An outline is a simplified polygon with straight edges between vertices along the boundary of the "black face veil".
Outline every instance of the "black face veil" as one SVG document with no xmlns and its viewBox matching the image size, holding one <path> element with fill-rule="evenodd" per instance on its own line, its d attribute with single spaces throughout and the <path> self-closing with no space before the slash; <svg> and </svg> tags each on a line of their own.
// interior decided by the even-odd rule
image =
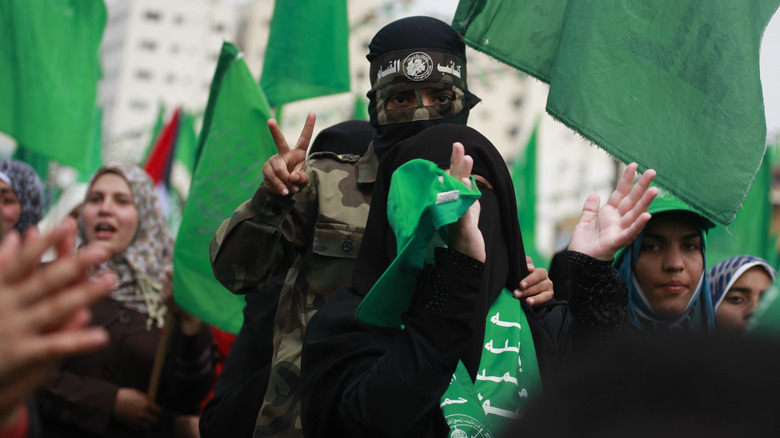
<svg viewBox="0 0 780 438">
<path fill-rule="evenodd" d="M 484 136 L 467 126 L 451 124 L 439 124 L 401 142 L 386 153 L 380 164 L 363 241 L 354 268 L 353 281 L 356 292 L 364 297 L 396 257 L 396 240 L 387 218 L 387 200 L 392 173 L 403 164 L 415 158 L 429 159 L 442 168 L 449 168 L 453 142 L 457 141 L 464 144 L 466 154 L 474 158 L 473 174 L 484 177 L 494 188 L 479 187 L 482 193 L 479 226 L 485 239 L 487 254 L 480 296 L 474 322 L 475 332 L 471 342 L 478 347 L 482 343 L 484 335 L 484 320 L 491 305 L 503 288 L 513 290 L 517 288 L 521 279 L 528 275 L 513 185 L 507 166 L 498 151 Z M 481 348 L 467 348 L 464 363 L 470 371 L 478 365 Z"/>
</svg>

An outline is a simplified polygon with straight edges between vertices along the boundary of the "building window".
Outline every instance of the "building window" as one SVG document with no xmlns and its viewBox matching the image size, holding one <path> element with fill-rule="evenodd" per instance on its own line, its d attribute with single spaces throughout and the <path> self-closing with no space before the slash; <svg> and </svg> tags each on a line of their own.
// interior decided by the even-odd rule
<svg viewBox="0 0 780 438">
<path fill-rule="evenodd" d="M 134 110 L 142 111 L 147 109 L 148 107 L 148 102 L 138 99 L 134 99 L 129 102 L 129 107 Z"/>
<path fill-rule="evenodd" d="M 161 19 L 161 13 L 157 11 L 147 10 L 143 15 L 146 20 L 151 21 L 160 21 Z"/>
<path fill-rule="evenodd" d="M 141 40 L 139 44 L 142 49 L 151 51 L 155 50 L 157 46 L 157 42 L 156 41 L 148 40 Z"/>
<path fill-rule="evenodd" d="M 152 76 L 151 72 L 150 71 L 141 69 L 142 70 L 137 70 L 135 74 L 136 78 L 143 80 L 150 80 Z"/>
</svg>

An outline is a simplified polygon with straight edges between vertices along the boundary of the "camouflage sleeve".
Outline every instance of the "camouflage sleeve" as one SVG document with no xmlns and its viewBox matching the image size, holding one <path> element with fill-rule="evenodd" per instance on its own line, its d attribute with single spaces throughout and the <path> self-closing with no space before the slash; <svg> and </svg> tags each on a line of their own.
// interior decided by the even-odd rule
<svg viewBox="0 0 780 438">
<path fill-rule="evenodd" d="M 252 198 L 239 206 L 230 217 L 222 223 L 210 243 L 209 249 L 212 269 L 217 280 L 233 293 L 242 294 L 260 291 L 274 274 L 288 269 L 294 260 L 297 252 L 305 248 L 306 232 L 303 228 L 303 215 L 297 207 L 293 208 L 298 200 L 308 197 L 306 189 L 292 198 L 270 193 L 261 185 Z"/>
</svg>

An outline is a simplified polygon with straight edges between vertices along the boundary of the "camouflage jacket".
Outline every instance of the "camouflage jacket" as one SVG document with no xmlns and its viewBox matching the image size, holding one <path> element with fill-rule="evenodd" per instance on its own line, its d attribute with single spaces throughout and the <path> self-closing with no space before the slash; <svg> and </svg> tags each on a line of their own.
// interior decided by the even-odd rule
<svg viewBox="0 0 780 438">
<path fill-rule="evenodd" d="M 310 179 L 309 185 L 291 198 L 269 193 L 261 185 L 253 197 L 237 208 L 230 219 L 223 222 L 210 245 L 212 267 L 216 278 L 232 292 L 242 294 L 261 290 L 275 273 L 286 271 L 287 275 L 281 293 L 274 324 L 274 355 L 268 388 L 258 418 L 254 436 L 302 436 L 300 421 L 300 357 L 305 327 L 318 308 L 343 287 L 351 285 L 353 263 L 359 249 L 369 209 L 378 160 L 371 147 L 363 157 L 322 152 L 313 154 L 307 159 L 307 169 Z"/>
</svg>

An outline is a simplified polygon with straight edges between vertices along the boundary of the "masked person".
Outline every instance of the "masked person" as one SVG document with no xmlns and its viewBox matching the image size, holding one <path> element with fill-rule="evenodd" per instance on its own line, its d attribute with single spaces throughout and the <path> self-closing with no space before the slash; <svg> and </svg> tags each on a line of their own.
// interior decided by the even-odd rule
<svg viewBox="0 0 780 438">
<path fill-rule="evenodd" d="M 759 301 L 776 277 L 776 270 L 766 261 L 758 257 L 747 255 L 740 255 L 723 260 L 711 268 L 708 274 L 709 287 L 712 297 L 716 325 L 719 332 L 731 332 L 740 333 L 744 331 L 750 318 L 758 307 Z"/>
<path fill-rule="evenodd" d="M 212 267 L 216 278 L 232 292 L 243 294 L 261 291 L 275 272 L 289 272 L 282 290 L 275 323 L 275 356 L 265 400 L 258 416 L 254 437 L 273 436 L 285 433 L 302 434 L 299 424 L 300 378 L 300 352 L 307 324 L 316 311 L 340 289 L 351 285 L 353 264 L 361 246 L 379 159 L 398 142 L 437 124 L 446 123 L 466 124 L 470 109 L 480 100 L 468 92 L 464 40 L 450 25 L 431 17 L 409 17 L 389 23 L 376 34 L 369 45 L 370 78 L 372 87 L 368 94 L 370 121 L 373 131 L 367 152 L 362 155 L 313 154 L 306 160 L 306 151 L 313 131 L 314 115 L 309 115 L 300 138 L 294 147 L 289 147 L 275 120 L 268 121 L 278 152 L 263 165 L 263 181 L 251 200 L 244 203 L 219 228 L 210 246 Z M 524 298 L 541 293 L 529 302 L 550 300 L 552 291 L 544 269 L 538 269 L 514 288 L 521 288 Z"/>
<path fill-rule="evenodd" d="M 345 288 L 310 321 L 303 352 L 303 424 L 307 437 L 415 436 L 448 436 L 450 429 L 473 435 L 479 431 L 498 433 L 506 416 L 515 417 L 527 399 L 539 393 L 541 383 L 557 366 L 559 333 L 550 334 L 528 308 L 511 295 L 516 284 L 528 275 L 512 182 L 504 160 L 488 140 L 472 129 L 458 124 L 433 126 L 393 147 L 381 161 L 364 238 L 355 266 L 352 288 Z M 442 168 L 450 168 L 448 177 Z"/>
</svg>

